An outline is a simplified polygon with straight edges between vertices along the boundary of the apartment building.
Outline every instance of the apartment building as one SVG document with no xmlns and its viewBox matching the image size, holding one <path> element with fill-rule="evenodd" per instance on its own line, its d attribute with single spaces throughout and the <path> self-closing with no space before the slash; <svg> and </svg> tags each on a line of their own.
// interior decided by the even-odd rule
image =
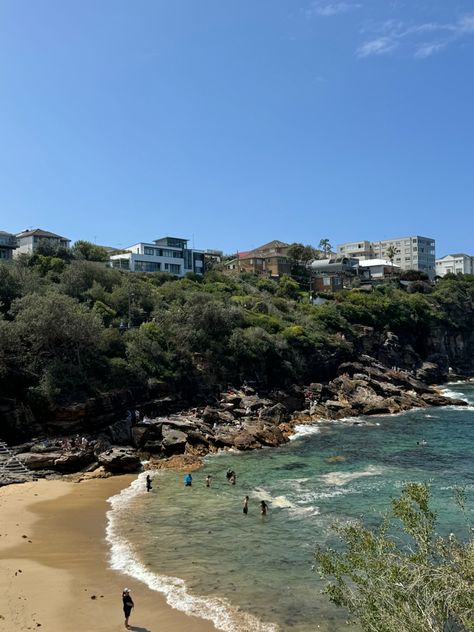
<svg viewBox="0 0 474 632">
<path fill-rule="evenodd" d="M 34 254 L 40 245 L 47 245 L 53 248 L 69 248 L 70 242 L 68 238 L 38 228 L 36 229 L 29 229 L 17 234 L 16 237 L 18 244 L 14 254 L 15 257 L 21 254 Z"/>
<path fill-rule="evenodd" d="M 394 265 L 399 266 L 401 270 L 417 270 L 426 273 L 430 279 L 434 279 L 436 272 L 435 240 L 431 238 L 416 235 L 410 236 L 371 242 L 366 241 L 352 242 L 348 242 L 337 246 L 337 253 L 344 256 L 357 257 L 362 260 L 375 259 L 390 259 L 389 254 L 392 247 L 396 253 L 393 259 Z"/>
<path fill-rule="evenodd" d="M 463 253 L 459 253 L 455 254 L 450 254 L 436 260 L 436 276 L 442 277 L 448 274 L 474 274 L 474 256 L 470 256 Z"/>
<path fill-rule="evenodd" d="M 4 231 L 0 231 L 0 260 L 11 260 L 13 255 L 13 251 L 17 248 L 18 244 L 17 240 L 15 235 Z"/>
<path fill-rule="evenodd" d="M 114 268 L 134 272 L 166 272 L 176 276 L 182 277 L 188 272 L 203 274 L 205 269 L 205 261 L 206 253 L 202 250 L 189 249 L 187 245 L 189 240 L 181 238 L 167 236 L 150 242 L 141 242 L 126 248 L 124 252 L 109 256 L 109 265 Z M 214 257 L 219 251 L 212 251 Z"/>
</svg>

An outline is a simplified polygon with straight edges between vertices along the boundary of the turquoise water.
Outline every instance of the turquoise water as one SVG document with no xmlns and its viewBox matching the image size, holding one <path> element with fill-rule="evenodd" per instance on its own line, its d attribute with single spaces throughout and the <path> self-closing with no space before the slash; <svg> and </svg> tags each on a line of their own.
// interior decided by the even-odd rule
<svg viewBox="0 0 474 632">
<path fill-rule="evenodd" d="M 155 587 L 166 592 L 175 607 L 192 610 L 192 594 L 204 598 L 196 611 L 212 619 L 225 630 L 256 630 L 255 620 L 244 619 L 245 612 L 272 626 L 260 628 L 296 632 L 315 630 L 334 632 L 357 628 L 347 625 L 345 614 L 332 606 L 321 592 L 323 586 L 313 568 L 315 546 L 331 541 L 331 524 L 337 519 L 360 518 L 367 524 L 375 524 L 406 481 L 430 481 L 443 530 L 463 532 L 463 526 L 454 522 L 456 514 L 452 500 L 453 486 L 464 485 L 472 501 L 474 490 L 472 458 L 474 451 L 474 409 L 436 408 L 415 411 L 392 417 L 374 417 L 319 424 L 315 433 L 298 437 L 282 447 L 245 453 L 225 453 L 207 458 L 204 467 L 193 475 L 193 488 L 184 488 L 182 476 L 172 472 L 157 472 L 152 493 L 146 494 L 141 478 L 125 503 L 116 505 L 115 532 L 128 540 L 134 558 L 142 562 L 141 571 L 130 564 L 116 566 L 152 584 L 152 576 L 182 578 L 179 588 L 158 583 Z M 474 404 L 474 384 L 455 384 L 448 388 Z M 229 486 L 225 474 L 229 467 L 237 472 L 237 484 Z M 262 518 L 258 505 L 262 498 L 269 504 L 269 514 Z M 246 493 L 250 498 L 248 516 L 242 513 L 242 502 Z M 211 487 L 206 489 L 205 478 L 209 473 L 213 478 Z M 226 608 L 232 616 L 225 616 Z M 202 604 L 209 603 L 208 611 Z"/>
</svg>

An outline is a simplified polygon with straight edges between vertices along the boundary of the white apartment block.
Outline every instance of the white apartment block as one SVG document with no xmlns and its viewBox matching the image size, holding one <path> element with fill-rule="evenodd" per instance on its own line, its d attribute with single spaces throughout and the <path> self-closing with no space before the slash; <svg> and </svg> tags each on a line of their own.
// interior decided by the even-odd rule
<svg viewBox="0 0 474 632">
<path fill-rule="evenodd" d="M 203 274 L 204 270 L 205 251 L 192 249 L 188 249 L 186 239 L 171 237 L 164 237 L 149 243 L 141 242 L 126 248 L 125 252 L 109 256 L 109 263 L 111 267 L 132 272 L 167 272 L 173 275 L 181 277 L 188 272 L 193 272 L 197 274 Z"/>
<path fill-rule="evenodd" d="M 419 236 L 410 236 L 373 242 L 366 241 L 348 242 L 337 246 L 337 253 L 344 256 L 355 257 L 362 260 L 377 259 L 390 259 L 389 254 L 391 247 L 395 250 L 395 255 L 392 262 L 402 270 L 417 270 L 426 273 L 430 279 L 434 279 L 436 272 L 435 239 Z"/>
<path fill-rule="evenodd" d="M 462 253 L 450 254 L 436 260 L 436 276 L 442 277 L 448 274 L 474 274 L 474 256 L 470 256 Z"/>
</svg>

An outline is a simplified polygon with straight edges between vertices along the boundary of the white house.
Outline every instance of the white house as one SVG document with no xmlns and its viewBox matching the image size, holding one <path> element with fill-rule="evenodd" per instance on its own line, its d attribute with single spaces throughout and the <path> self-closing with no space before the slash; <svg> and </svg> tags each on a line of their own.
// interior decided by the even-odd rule
<svg viewBox="0 0 474 632">
<path fill-rule="evenodd" d="M 367 260 L 360 260 L 358 265 L 361 274 L 364 272 L 368 273 L 369 278 L 374 279 L 378 279 L 388 277 L 393 273 L 400 272 L 400 265 L 392 264 L 390 261 L 382 259 L 371 259 Z"/>
<path fill-rule="evenodd" d="M 204 274 L 205 251 L 187 248 L 188 240 L 174 237 L 167 236 L 149 243 L 141 242 L 126 248 L 124 252 L 109 256 L 110 267 L 133 272 L 167 272 L 173 275 L 182 277 L 188 272 L 193 272 L 197 274 Z"/>
<path fill-rule="evenodd" d="M 17 234 L 16 238 L 18 245 L 14 253 L 15 257 L 21 254 L 34 254 L 40 245 L 48 245 L 54 248 L 69 248 L 70 242 L 68 238 L 38 228 L 36 229 L 29 229 Z"/>
<path fill-rule="evenodd" d="M 436 272 L 437 276 L 442 277 L 449 273 L 454 274 L 474 274 L 474 256 L 470 256 L 463 253 L 459 253 L 455 254 L 450 254 L 436 260 Z"/>
</svg>

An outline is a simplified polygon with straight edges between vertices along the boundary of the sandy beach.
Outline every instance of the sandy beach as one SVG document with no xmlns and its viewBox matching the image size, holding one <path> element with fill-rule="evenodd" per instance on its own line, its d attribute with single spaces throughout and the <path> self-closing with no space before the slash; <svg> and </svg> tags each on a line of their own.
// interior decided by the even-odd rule
<svg viewBox="0 0 474 632">
<path fill-rule="evenodd" d="M 77 632 L 82 629 L 98 632 L 125 630 L 120 593 L 125 585 L 131 589 L 135 607 L 130 618 L 130 629 L 136 632 L 211 632 L 216 629 L 212 623 L 184 614 L 169 607 L 162 595 L 149 589 L 143 584 L 108 568 L 108 550 L 105 538 L 106 512 L 109 508 L 106 499 L 117 493 L 134 479 L 130 475 L 77 483 L 60 480 L 48 481 L 43 480 L 0 488 L 0 632 L 22 632 L 28 630 L 42 630 L 46 632 Z"/>
</svg>

